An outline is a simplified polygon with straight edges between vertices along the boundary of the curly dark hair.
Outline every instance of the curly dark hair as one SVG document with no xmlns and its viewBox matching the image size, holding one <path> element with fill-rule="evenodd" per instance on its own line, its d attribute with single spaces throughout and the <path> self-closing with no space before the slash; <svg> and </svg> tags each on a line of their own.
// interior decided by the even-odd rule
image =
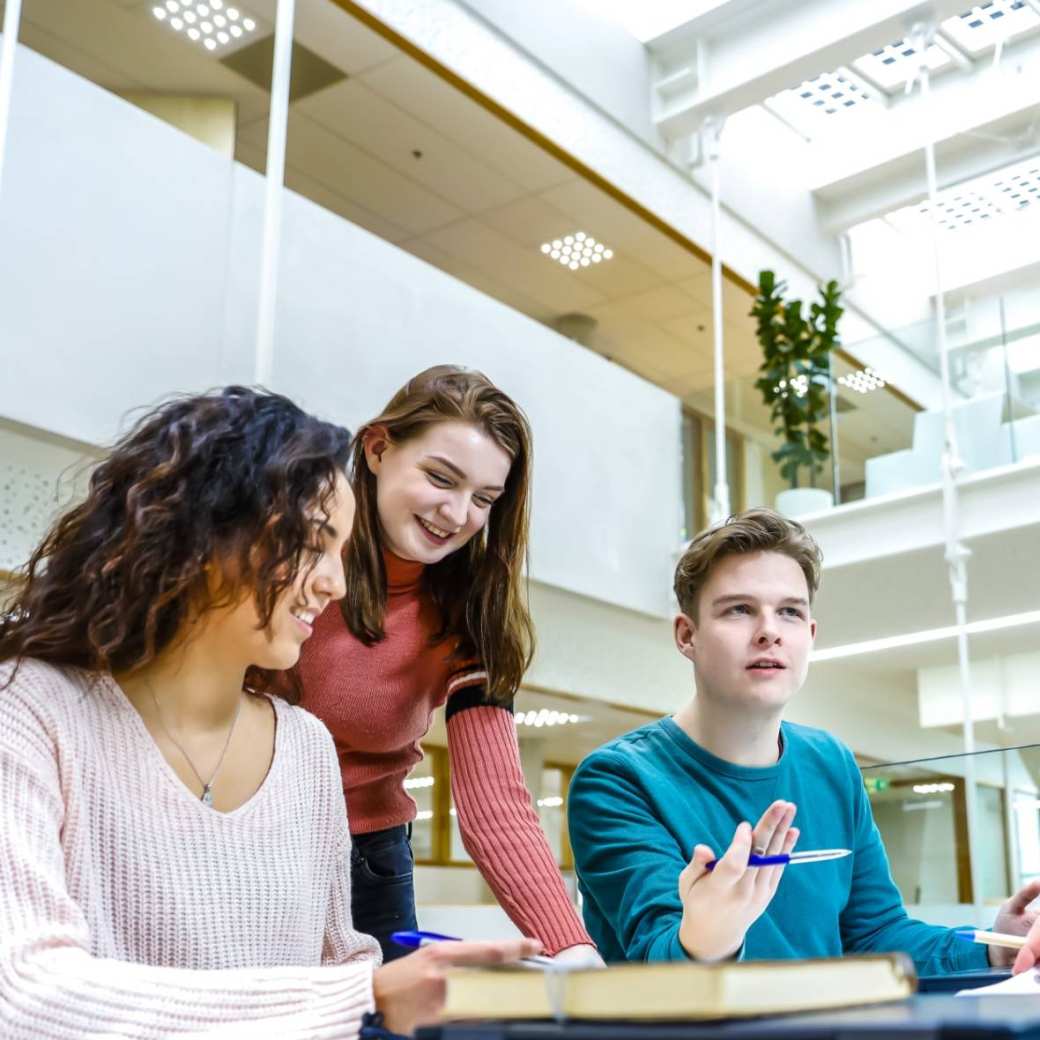
<svg viewBox="0 0 1040 1040">
<path fill-rule="evenodd" d="M 0 621 L 0 662 L 16 660 L 8 684 L 22 658 L 31 657 L 59 665 L 127 673 L 148 664 L 174 640 L 192 611 L 221 605 L 246 586 L 253 592 L 262 626 L 269 622 L 278 597 L 295 580 L 313 536 L 311 509 L 326 508 L 338 473 L 346 473 L 352 436 L 345 428 L 314 418 L 282 395 L 232 385 L 223 390 L 171 399 L 144 415 L 93 470 L 86 499 L 57 520 L 24 568 L 24 580 Z M 210 561 L 220 563 L 224 577 L 216 602 L 204 568 Z M 269 673 L 252 668 L 245 684 L 254 689 L 274 688 Z"/>
</svg>

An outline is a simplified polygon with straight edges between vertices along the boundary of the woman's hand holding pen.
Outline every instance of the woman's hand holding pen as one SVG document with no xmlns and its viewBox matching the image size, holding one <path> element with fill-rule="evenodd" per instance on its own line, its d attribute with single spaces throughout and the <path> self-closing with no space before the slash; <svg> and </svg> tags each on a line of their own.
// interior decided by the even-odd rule
<svg viewBox="0 0 1040 1040">
<path fill-rule="evenodd" d="M 415 952 L 376 969 L 373 978 L 373 991 L 376 1008 L 383 1013 L 386 1028 L 394 1033 L 411 1034 L 419 1025 L 436 1022 L 444 1006 L 446 990 L 445 974 L 450 970 L 459 967 L 484 967 L 512 963 L 539 953 L 542 947 L 537 939 L 516 939 L 497 941 L 460 941 L 440 942 L 425 946 Z"/>
<path fill-rule="evenodd" d="M 706 865 L 716 858 L 713 850 L 704 845 L 696 846 L 691 861 L 679 876 L 679 894 L 684 909 L 678 938 L 688 955 L 697 960 L 719 960 L 734 955 L 741 947 L 747 930 L 767 907 L 775 892 L 784 866 L 748 867 L 752 850 L 769 855 L 788 853 L 794 848 L 799 831 L 791 826 L 797 809 L 793 803 L 777 800 L 769 807 L 753 829 L 746 821 L 738 825 L 731 845 L 710 871 Z"/>
</svg>

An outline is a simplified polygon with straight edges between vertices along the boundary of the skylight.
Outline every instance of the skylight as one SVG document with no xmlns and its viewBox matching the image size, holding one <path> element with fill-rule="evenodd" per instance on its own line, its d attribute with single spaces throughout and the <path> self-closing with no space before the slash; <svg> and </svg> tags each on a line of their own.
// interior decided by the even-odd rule
<svg viewBox="0 0 1040 1040">
<path fill-rule="evenodd" d="M 900 39 L 853 61 L 853 68 L 882 90 L 891 93 L 900 90 L 917 72 L 920 62 L 917 52 L 908 39 Z M 934 43 L 926 51 L 927 65 L 931 73 L 949 68 L 953 63 L 951 56 Z"/>
<path fill-rule="evenodd" d="M 990 0 L 990 2 L 975 5 L 969 10 L 942 23 L 942 30 L 959 47 L 970 55 L 975 56 L 1002 43 L 1040 29 L 1040 13 L 1026 0 Z"/>
<path fill-rule="evenodd" d="M 818 132 L 828 129 L 830 119 L 879 104 L 874 95 L 861 78 L 847 68 L 840 68 L 832 72 L 818 76 L 793 89 L 783 91 L 765 100 L 764 104 L 767 109 L 802 133 L 811 138 Z"/>
<path fill-rule="evenodd" d="M 1028 207 L 1040 207 L 1040 157 L 1034 157 L 941 192 L 937 195 L 938 223 L 943 229 L 952 232 L 974 225 L 1007 217 Z M 887 217 L 892 223 L 910 228 L 923 225 L 930 212 L 930 203 L 923 202 L 893 212 Z"/>
</svg>

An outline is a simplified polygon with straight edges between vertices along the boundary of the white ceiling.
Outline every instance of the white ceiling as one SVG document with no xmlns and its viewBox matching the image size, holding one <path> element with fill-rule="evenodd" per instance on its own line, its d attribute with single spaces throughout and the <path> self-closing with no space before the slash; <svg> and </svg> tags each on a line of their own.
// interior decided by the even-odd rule
<svg viewBox="0 0 1040 1040">
<path fill-rule="evenodd" d="M 710 268 L 698 258 L 442 79 L 348 15 L 330 0 L 300 0 L 297 6 L 296 40 L 347 74 L 347 78 L 291 105 L 285 182 L 292 189 L 539 321 L 550 324 L 566 314 L 588 314 L 597 324 L 588 345 L 696 406 L 706 407 L 712 382 Z M 261 171 L 265 162 L 268 98 L 266 92 L 156 21 L 142 0 L 25 0 L 21 41 L 109 89 L 231 97 L 238 107 L 237 159 Z M 910 410 L 885 393 L 854 399 L 860 409 L 843 417 L 842 462 L 854 474 L 865 456 L 907 444 Z M 760 358 L 747 293 L 726 282 L 725 305 L 727 371 L 737 398 L 746 397 Z M 540 253 L 540 244 L 582 229 L 613 249 L 614 259 L 573 273 Z M 275 0 L 252 0 L 238 6 L 273 25 Z M 750 401 L 742 410 L 750 430 L 768 431 L 768 417 Z"/>
</svg>

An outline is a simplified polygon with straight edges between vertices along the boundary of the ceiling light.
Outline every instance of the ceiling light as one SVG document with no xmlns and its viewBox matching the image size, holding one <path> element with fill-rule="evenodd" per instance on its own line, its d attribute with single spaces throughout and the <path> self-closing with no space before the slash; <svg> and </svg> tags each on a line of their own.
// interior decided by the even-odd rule
<svg viewBox="0 0 1040 1040">
<path fill-rule="evenodd" d="M 860 393 L 865 394 L 885 387 L 886 383 L 872 367 L 867 367 L 839 377 L 838 384 Z"/>
<path fill-rule="evenodd" d="M 934 629 L 837 646 L 811 652 L 811 662 L 817 662 L 839 659 L 955 638 L 958 633 L 958 627 L 953 625 Z M 964 626 L 964 632 L 969 636 L 995 631 L 1040 624 L 1040 609 L 1001 617 L 971 622 Z"/>
<path fill-rule="evenodd" d="M 258 24 L 254 18 L 244 15 L 240 8 L 226 7 L 223 0 L 164 0 L 164 4 L 153 6 L 151 11 L 154 18 L 177 32 L 182 32 L 193 43 L 201 44 L 209 52 L 226 49 L 257 30 Z"/>
<path fill-rule="evenodd" d="M 514 717 L 514 723 L 518 726 L 528 726 L 536 728 L 549 727 L 578 723 L 584 721 L 583 716 L 544 708 L 536 711 L 532 710 L 517 713 Z"/>
<path fill-rule="evenodd" d="M 425 776 L 406 779 L 403 784 L 405 790 L 429 788 L 435 784 L 435 778 L 431 776 Z"/>
<path fill-rule="evenodd" d="M 955 788 L 954 784 L 950 782 L 940 782 L 936 783 L 925 783 L 913 785 L 913 791 L 917 794 L 928 794 L 952 792 Z"/>
<path fill-rule="evenodd" d="M 613 251 L 581 230 L 541 244 L 540 249 L 542 254 L 573 271 L 609 260 L 614 256 Z"/>
<path fill-rule="evenodd" d="M 551 808 L 556 808 L 563 805 L 563 798 L 559 796 L 548 796 L 543 798 L 538 798 L 537 803 L 538 807 Z"/>
</svg>

